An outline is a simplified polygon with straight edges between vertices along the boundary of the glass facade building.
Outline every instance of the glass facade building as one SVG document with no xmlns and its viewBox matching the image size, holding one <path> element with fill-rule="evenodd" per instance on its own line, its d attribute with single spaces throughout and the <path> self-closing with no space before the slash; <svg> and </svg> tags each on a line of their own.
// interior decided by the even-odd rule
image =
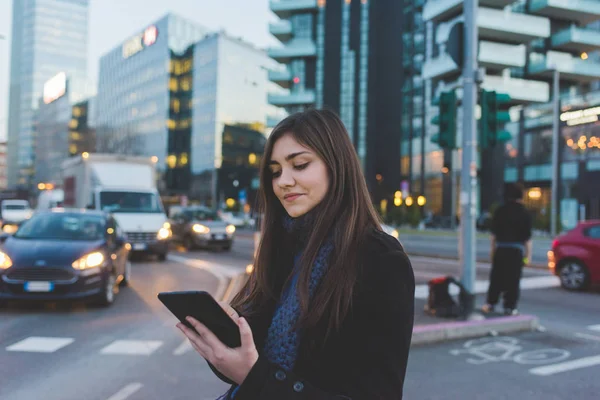
<svg viewBox="0 0 600 400">
<path fill-rule="evenodd" d="M 34 117 L 34 124 L 36 133 L 34 167 L 34 184 L 43 183 L 49 183 L 58 184 L 62 183 L 61 168 L 62 162 L 71 156 L 79 155 L 84 152 L 93 152 L 95 148 L 95 134 L 93 126 L 93 120 L 88 119 L 90 108 L 94 101 L 93 97 L 82 101 L 79 90 L 81 86 L 61 73 L 47 82 L 43 98 L 39 100 L 39 105 Z"/>
<path fill-rule="evenodd" d="M 172 80 L 172 75 L 176 73 L 174 66 L 176 61 L 173 56 L 177 54 L 183 54 L 189 46 L 202 38 L 208 32 L 204 28 L 179 16 L 169 14 L 154 23 L 149 25 L 117 47 L 100 58 L 96 121 L 97 127 L 97 148 L 99 152 L 152 156 L 158 157 L 159 170 L 164 171 L 167 155 L 167 147 L 170 129 L 174 128 L 169 118 L 171 105 L 171 92 L 179 91 L 176 78 Z M 191 83 L 181 83 L 181 90 L 191 91 Z"/>
<path fill-rule="evenodd" d="M 502 201 L 504 182 L 518 180 L 528 185 L 541 185 L 541 181 L 529 180 L 543 171 L 551 171 L 546 159 L 551 156 L 548 148 L 542 149 L 544 143 L 549 144 L 548 132 L 529 137 L 527 126 L 545 121 L 547 129 L 552 125 L 552 115 L 548 115 L 551 98 L 553 69 L 560 71 L 560 93 L 564 109 L 593 106 L 593 101 L 579 102 L 576 98 L 585 97 L 599 86 L 600 68 L 598 54 L 600 39 L 600 2 L 561 2 L 513 0 L 482 0 L 479 4 L 477 25 L 479 30 L 478 63 L 485 71 L 481 88 L 510 95 L 511 121 L 505 128 L 514 136 L 509 142 L 481 152 L 478 168 L 480 185 L 479 204 L 481 211 L 486 211 Z M 437 107 L 431 104 L 442 92 L 460 87 L 460 66 L 453 61 L 448 53 L 447 37 L 452 27 L 463 18 L 463 3 L 452 0 L 405 0 L 405 45 L 411 44 L 415 51 L 407 52 L 405 47 L 405 64 L 412 64 L 405 81 L 403 130 L 411 133 L 410 143 L 402 145 L 402 171 L 409 171 L 407 179 L 427 197 L 427 208 L 435 214 L 449 216 L 459 211 L 457 199 L 460 185 L 461 151 L 443 151 L 429 140 L 439 130 L 430 122 L 437 112 Z M 462 111 L 459 106 L 457 117 L 458 144 L 462 142 Z M 546 166 L 539 170 L 524 167 L 526 162 L 534 162 Z M 550 187 L 550 174 L 543 179 Z M 422 86 L 422 96 L 413 90 Z M 531 159 L 523 158 L 530 148 Z"/>
<path fill-rule="evenodd" d="M 175 15 L 170 14 L 150 25 L 101 58 L 96 119 L 98 152 L 156 156 L 160 177 L 159 188 L 164 195 L 186 195 L 191 199 L 210 205 L 217 204 L 217 171 L 222 162 L 222 134 L 225 125 L 246 124 L 256 126 L 265 133 L 267 116 L 277 110 L 267 103 L 268 86 L 273 85 L 268 79 L 267 71 L 278 65 L 265 52 L 239 39 L 232 38 L 223 32 L 208 33 L 206 29 Z"/>
<path fill-rule="evenodd" d="M 270 79 L 279 85 L 279 91 L 269 95 L 269 102 L 291 113 L 311 107 L 328 108 L 338 113 L 348 130 L 362 164 L 374 200 L 393 199 L 394 192 L 400 189 L 400 145 L 402 136 L 407 133 L 402 131 L 402 103 L 401 92 L 404 73 L 402 60 L 403 56 L 402 21 L 403 6 L 402 1 L 390 0 L 379 1 L 369 0 L 316 0 L 312 1 L 272 0 L 269 7 L 281 20 L 270 25 L 270 32 L 281 42 L 280 46 L 269 49 L 269 55 L 283 66 L 270 72 Z"/>
<path fill-rule="evenodd" d="M 69 77 L 85 79 L 87 64 L 88 18 L 89 0 L 33 0 L 23 1 L 13 1 L 13 22 L 12 31 L 8 126 L 8 187 L 31 188 L 34 176 L 35 137 L 34 118 L 41 96 L 44 82 L 60 72 L 65 72 Z"/>
</svg>

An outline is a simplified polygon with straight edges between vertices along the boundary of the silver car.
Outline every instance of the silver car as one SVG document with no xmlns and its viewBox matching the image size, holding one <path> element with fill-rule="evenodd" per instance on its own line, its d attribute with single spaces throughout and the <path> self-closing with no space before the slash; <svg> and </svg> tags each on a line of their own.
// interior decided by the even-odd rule
<svg viewBox="0 0 600 400">
<path fill-rule="evenodd" d="M 183 244 L 189 251 L 199 247 L 217 247 L 229 251 L 233 243 L 236 227 L 222 220 L 216 212 L 204 207 L 186 207 L 178 210 L 172 215 L 170 222 L 174 240 Z"/>
</svg>

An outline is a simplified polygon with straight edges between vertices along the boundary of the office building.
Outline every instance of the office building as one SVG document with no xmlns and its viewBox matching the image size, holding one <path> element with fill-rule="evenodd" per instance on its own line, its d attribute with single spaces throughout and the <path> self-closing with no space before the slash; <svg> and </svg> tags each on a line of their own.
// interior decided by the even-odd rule
<svg viewBox="0 0 600 400">
<path fill-rule="evenodd" d="M 34 163 L 35 177 L 34 182 L 36 186 L 40 183 L 50 183 L 57 184 L 62 182 L 61 169 L 62 162 L 71 156 L 79 155 L 84 152 L 93 152 L 95 148 L 95 134 L 92 121 L 87 119 L 90 114 L 88 109 L 93 99 L 81 100 L 80 92 L 86 93 L 80 87 L 85 86 L 85 82 L 78 84 L 63 73 L 59 73 L 44 84 L 43 95 L 34 118 L 36 130 L 36 139 L 34 143 L 35 153 Z M 94 93 L 88 89 L 88 93 Z"/>
<path fill-rule="evenodd" d="M 191 172 L 193 176 L 189 195 L 203 203 L 213 205 L 218 198 L 218 171 L 224 160 L 222 140 L 226 125 L 239 125 L 252 126 L 254 130 L 266 133 L 267 115 L 277 115 L 279 109 L 267 103 L 267 93 L 276 86 L 268 78 L 268 71 L 277 66 L 276 62 L 269 58 L 265 52 L 246 42 L 229 36 L 221 31 L 210 35 L 194 46 L 193 77 L 193 97 L 191 133 Z"/>
<path fill-rule="evenodd" d="M 4 190 L 8 187 L 7 174 L 7 142 L 0 142 L 0 191 Z"/>
<path fill-rule="evenodd" d="M 375 201 L 392 197 L 394 192 L 400 188 L 400 141 L 403 134 L 401 122 L 402 109 L 403 55 L 402 27 L 403 3 L 396 0 L 272 0 L 269 7 L 280 19 L 269 26 L 270 31 L 282 44 L 270 49 L 268 54 L 283 66 L 270 72 L 270 79 L 287 92 L 272 93 L 269 97 L 269 102 L 291 113 L 311 107 L 326 107 L 338 113 L 348 130 L 363 166 L 370 189 Z"/>
<path fill-rule="evenodd" d="M 8 126 L 8 187 L 31 188 L 33 184 L 34 172 L 34 143 L 35 139 L 34 116 L 41 97 L 44 82 L 62 71 L 72 78 L 85 78 L 87 66 L 88 20 L 89 0 L 33 0 L 23 1 L 13 1 L 12 31 Z"/>
<path fill-rule="evenodd" d="M 144 28 L 100 58 L 96 121 L 97 125 L 97 147 L 99 152 L 152 156 L 158 157 L 158 166 L 164 166 L 167 156 L 167 144 L 175 132 L 172 125 L 169 121 L 170 107 L 179 88 L 170 89 L 176 80 L 174 76 L 181 73 L 179 69 L 175 69 L 177 54 L 183 54 L 190 45 L 198 41 L 207 33 L 206 29 L 177 15 L 169 14 Z M 181 83 L 181 92 L 191 91 L 191 81 L 187 79 Z M 165 168 L 159 170 L 162 174 Z"/>
<path fill-rule="evenodd" d="M 260 125 L 259 130 L 266 132 L 266 115 L 273 114 L 267 102 L 268 85 L 274 85 L 267 79 L 267 71 L 277 65 L 265 52 L 237 38 L 233 38 L 222 32 L 208 34 L 207 30 L 170 13 L 101 58 L 97 108 L 97 151 L 156 156 L 160 176 L 159 188 L 165 196 L 184 195 L 208 205 L 215 205 L 217 201 L 217 171 L 222 162 L 222 137 L 225 125 L 246 124 Z"/>
<path fill-rule="evenodd" d="M 259 182 L 259 166 L 263 155 L 266 138 L 262 132 L 252 129 L 261 127 L 242 125 L 224 125 L 222 133 L 222 162 L 218 171 L 217 188 L 219 204 L 223 205 L 229 198 L 234 200 L 234 207 L 242 211 L 247 204 L 248 210 L 254 208 Z"/>
<path fill-rule="evenodd" d="M 522 181 L 525 185 L 550 186 L 551 168 L 547 163 L 541 164 L 523 155 L 531 151 L 526 147 L 539 142 L 538 135 L 547 136 L 553 117 L 547 115 L 551 102 L 553 69 L 560 71 L 560 91 L 563 112 L 577 105 L 576 98 L 588 98 L 600 78 L 600 60 L 595 52 L 600 49 L 600 33 L 597 22 L 600 18 L 600 2 L 594 1 L 569 2 L 556 0 L 480 0 L 477 23 L 479 33 L 478 56 L 479 66 L 486 70 L 480 88 L 510 95 L 511 121 L 505 128 L 512 133 L 512 140 L 482 152 L 478 166 L 480 182 L 479 205 L 482 212 L 491 209 L 502 200 L 504 181 Z M 403 165 L 409 159 L 412 166 L 409 179 L 414 186 L 424 184 L 423 192 L 427 196 L 429 210 L 435 213 L 448 216 L 458 211 L 458 195 L 460 184 L 460 151 L 443 151 L 429 141 L 438 128 L 430 123 L 438 108 L 431 103 L 443 92 L 457 88 L 459 99 L 462 95 L 459 85 L 460 68 L 450 57 L 447 40 L 452 27 L 463 19 L 463 1 L 453 0 L 405 1 L 405 5 L 415 8 L 419 22 L 405 32 L 405 43 L 425 35 L 423 66 L 413 71 L 411 79 L 423 85 L 423 119 L 418 106 L 405 108 L 404 114 L 410 122 L 413 135 L 410 145 L 402 147 Z M 458 143 L 461 143 L 462 111 L 458 110 Z M 571 139 L 578 142 L 562 128 L 565 144 Z M 546 127 L 535 132 L 529 128 L 533 124 Z M 593 106 L 593 102 L 585 101 L 581 108 Z M 519 158 L 520 170 L 513 166 Z M 548 158 L 551 152 L 546 148 Z"/>
</svg>

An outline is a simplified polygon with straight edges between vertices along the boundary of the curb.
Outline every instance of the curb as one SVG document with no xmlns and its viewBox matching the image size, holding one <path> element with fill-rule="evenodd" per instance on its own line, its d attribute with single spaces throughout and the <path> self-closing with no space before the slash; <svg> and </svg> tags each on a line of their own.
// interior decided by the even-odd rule
<svg viewBox="0 0 600 400">
<path fill-rule="evenodd" d="M 448 260 L 460 261 L 459 259 L 451 256 L 446 256 L 433 254 L 429 254 L 421 252 L 412 252 L 407 250 L 407 255 L 412 256 L 435 258 L 439 259 Z M 541 264 L 530 264 L 524 267 L 524 268 L 528 269 L 545 270 L 547 271 L 548 269 L 547 265 Z M 481 263 L 491 263 L 490 259 L 476 259 L 476 262 Z"/>
<path fill-rule="evenodd" d="M 518 316 L 501 317 L 479 321 L 465 321 L 442 323 L 427 325 L 416 325 L 413 330 L 412 341 L 411 345 L 415 346 L 431 344 L 460 339 L 474 338 L 492 335 L 505 334 L 518 332 L 535 331 L 539 326 L 539 321 L 537 317 L 530 315 L 522 315 Z"/>
</svg>

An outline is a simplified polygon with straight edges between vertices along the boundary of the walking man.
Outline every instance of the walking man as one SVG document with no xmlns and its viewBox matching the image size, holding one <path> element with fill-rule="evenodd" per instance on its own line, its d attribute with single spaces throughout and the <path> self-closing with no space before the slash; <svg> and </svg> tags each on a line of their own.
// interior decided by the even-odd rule
<svg viewBox="0 0 600 400">
<path fill-rule="evenodd" d="M 517 307 L 520 291 L 520 282 L 523 266 L 529 263 L 532 247 L 531 239 L 532 233 L 532 222 L 530 214 L 522 203 L 523 190 L 519 184 L 510 183 L 505 186 L 504 203 L 494 212 L 491 230 L 492 234 L 491 241 L 492 268 L 490 275 L 490 283 L 487 295 L 487 302 L 481 310 L 485 313 L 493 312 L 501 294 L 503 293 L 504 315 L 518 315 Z"/>
</svg>

